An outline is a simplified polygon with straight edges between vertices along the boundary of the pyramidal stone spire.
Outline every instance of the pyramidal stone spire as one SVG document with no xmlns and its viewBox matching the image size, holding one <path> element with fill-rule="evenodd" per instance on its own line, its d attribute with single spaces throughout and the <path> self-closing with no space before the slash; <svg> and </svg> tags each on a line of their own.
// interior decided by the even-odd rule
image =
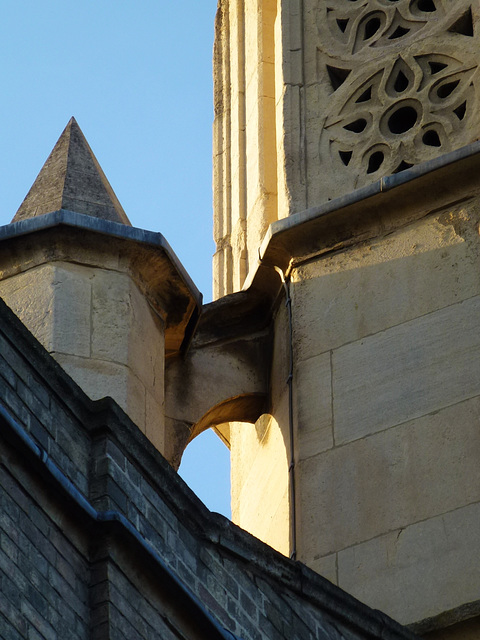
<svg viewBox="0 0 480 640">
<path fill-rule="evenodd" d="M 34 183 L 14 217 L 12 223 L 62 209 L 92 216 L 106 220 L 131 225 L 131 224 L 75 119 L 72 117 L 38 175 Z"/>
</svg>

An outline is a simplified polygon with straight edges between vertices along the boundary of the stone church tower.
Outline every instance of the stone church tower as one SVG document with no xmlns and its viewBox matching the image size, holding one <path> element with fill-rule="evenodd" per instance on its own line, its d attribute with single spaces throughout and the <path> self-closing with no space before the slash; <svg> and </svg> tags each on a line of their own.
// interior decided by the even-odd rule
<svg viewBox="0 0 480 640">
<path fill-rule="evenodd" d="M 0 295 L 47 351 L 7 322 L 1 306 L 2 330 L 20 333 L 23 363 L 30 352 L 47 373 L 10 371 L 0 391 L 14 408 L 30 401 L 32 409 L 0 415 L 15 436 L 35 427 L 42 437 L 39 445 L 25 435 L 14 446 L 28 448 L 47 479 L 61 487 L 59 497 L 29 485 L 34 502 L 64 498 L 95 524 L 85 535 L 84 561 L 103 568 L 76 582 L 98 619 L 118 595 L 111 585 L 130 574 L 141 605 L 151 587 L 136 570 L 138 558 L 160 570 L 169 608 L 188 601 L 223 639 L 234 629 L 247 638 L 412 638 L 412 634 L 344 593 L 388 614 L 425 638 L 472 640 L 480 635 L 480 341 L 480 241 L 479 2 L 457 0 L 220 0 L 216 24 L 214 182 L 215 215 L 214 302 L 207 305 L 162 235 L 132 228 L 75 120 L 70 121 L 11 224 L 0 228 Z M 201 510 L 173 472 L 190 440 L 212 427 L 231 449 L 233 520 L 285 556 Z M 109 545 L 119 527 L 129 542 L 110 557 Z M 112 417 L 103 425 L 91 416 L 108 405 Z M 30 397 L 37 382 L 47 410 Z M 90 558 L 101 529 L 105 548 Z M 114 613 L 121 613 L 133 591 L 128 589 Z M 203 604 L 226 622 L 216 627 Z M 72 523 L 56 515 L 55 527 L 68 529 Z M 61 535 L 78 542 L 79 536 L 62 530 Z M 195 593 L 179 587 L 188 579 Z M 51 430 L 40 431 L 40 418 Z M 20 361 L 9 346 L 12 363 Z"/>
<path fill-rule="evenodd" d="M 291 554 L 363 601 L 424 632 L 439 625 L 454 625 L 441 638 L 478 638 L 480 623 L 462 621 L 480 614 L 480 510 L 479 433 L 480 387 L 478 313 L 480 306 L 479 251 L 479 69 L 479 3 L 462 0 L 220 0 L 216 27 L 214 161 L 215 228 L 214 295 L 221 300 L 226 294 L 258 296 L 271 315 L 266 412 L 254 425 L 231 423 L 227 433 L 232 455 L 232 504 L 234 520 L 286 554 Z"/>
</svg>

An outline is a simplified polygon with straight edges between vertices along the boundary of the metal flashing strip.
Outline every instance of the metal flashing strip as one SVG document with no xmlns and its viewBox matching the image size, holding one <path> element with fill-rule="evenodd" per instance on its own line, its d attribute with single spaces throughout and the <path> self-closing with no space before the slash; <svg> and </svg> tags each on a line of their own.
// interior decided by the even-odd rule
<svg viewBox="0 0 480 640">
<path fill-rule="evenodd" d="M 10 433 L 1 435 L 9 437 L 10 441 L 15 440 L 14 445 L 20 446 L 36 459 L 43 473 L 56 483 L 64 494 L 92 521 L 97 524 L 114 523 L 120 526 L 142 550 L 146 552 L 171 588 L 188 601 L 192 609 L 189 613 L 198 616 L 206 627 L 211 639 L 224 640 L 240 640 L 237 636 L 222 627 L 196 596 L 165 563 L 153 546 L 137 531 L 124 515 L 117 511 L 98 512 L 51 459 L 46 451 L 34 442 L 22 426 L 13 418 L 5 407 L 0 404 L 0 417 Z"/>
</svg>

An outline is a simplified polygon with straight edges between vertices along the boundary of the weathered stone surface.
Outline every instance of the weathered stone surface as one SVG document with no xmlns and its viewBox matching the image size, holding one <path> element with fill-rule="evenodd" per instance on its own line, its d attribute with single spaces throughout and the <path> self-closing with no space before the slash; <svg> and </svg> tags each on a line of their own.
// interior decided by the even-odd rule
<svg viewBox="0 0 480 640">
<path fill-rule="evenodd" d="M 290 334 L 289 319 L 287 309 L 285 305 L 281 305 L 277 311 L 273 319 L 274 330 L 270 370 L 270 385 L 271 389 L 270 393 L 272 406 L 277 406 L 287 392 L 287 384 L 291 366 L 290 357 Z"/>
<path fill-rule="evenodd" d="M 54 311 L 53 326 L 53 333 L 54 339 L 51 351 L 67 353 L 82 357 L 89 357 L 91 353 L 91 316 L 90 311 L 92 270 L 86 269 L 80 266 L 63 263 L 53 263 L 53 276 L 51 293 Z"/>
<path fill-rule="evenodd" d="M 215 234 L 218 270 L 214 277 L 215 297 L 241 289 L 249 271 L 255 268 L 257 261 L 257 249 L 270 223 L 278 217 L 277 208 L 278 177 L 277 172 L 277 145 L 282 144 L 276 136 L 274 123 L 280 108 L 276 101 L 277 91 L 275 70 L 281 62 L 281 53 L 275 49 L 274 35 L 277 6 L 273 0 L 257 0 L 243 7 L 230 2 L 220 6 L 216 24 L 215 63 L 215 91 L 214 186 L 216 217 Z"/>
<path fill-rule="evenodd" d="M 126 274 L 100 270 L 96 270 L 92 283 L 92 301 L 91 305 L 92 323 L 92 357 L 97 359 L 126 364 L 129 359 L 129 342 L 130 328 L 133 313 L 132 308 L 130 277 Z"/>
<path fill-rule="evenodd" d="M 333 436 L 332 409 L 332 384 L 331 359 L 330 352 L 301 362 L 297 364 L 294 377 L 296 393 L 295 404 L 296 408 L 297 442 L 297 454 L 299 459 L 304 460 L 332 447 L 334 443 Z"/>
<path fill-rule="evenodd" d="M 480 500 L 480 469 L 478 463 L 480 452 L 480 436 L 477 428 L 480 411 L 480 397 L 472 399 L 407 423 L 333 449 L 298 464 L 298 497 L 301 516 L 301 537 L 302 558 L 307 561 L 344 549 L 387 533 L 465 506 Z M 466 540 L 464 545 L 456 551 L 467 558 L 471 556 L 472 547 Z M 395 557 L 389 560 L 394 575 Z M 456 578 L 453 571 L 451 580 L 460 580 L 460 574 Z M 422 618 L 431 615 L 426 611 Z M 433 607 L 435 599 L 431 593 Z"/>
<path fill-rule="evenodd" d="M 107 396 L 113 397 L 144 433 L 147 428 L 147 416 L 153 421 L 148 424 L 148 433 L 158 445 L 164 441 L 164 344 L 162 324 L 129 276 L 116 271 L 87 267 L 59 261 L 40 266 L 0 282 L 0 294 L 31 331 L 90 397 L 95 400 Z"/>
<path fill-rule="evenodd" d="M 13 222 L 64 209 L 124 224 L 131 225 L 76 121 L 73 117 L 68 123 L 22 204 L 15 215 Z"/>
<path fill-rule="evenodd" d="M 480 341 L 477 330 L 480 307 L 480 297 L 473 298 L 403 324 L 339 349 L 333 353 L 333 379 L 335 436 L 337 443 L 344 443 L 457 403 L 480 393 Z M 369 389 L 375 389 L 375 393 L 368 393 Z"/>
<path fill-rule="evenodd" d="M 22 320 L 27 328 L 32 332 L 49 352 L 54 348 L 53 326 L 54 302 L 52 294 L 52 285 L 55 268 L 51 265 L 44 265 L 25 273 L 0 281 L 0 296 Z"/>
<path fill-rule="evenodd" d="M 278 423 L 285 424 L 283 419 L 288 417 L 288 405 L 284 404 L 284 410 L 277 420 L 265 414 L 253 425 L 233 422 L 230 427 L 231 449 L 231 480 L 232 520 L 241 527 L 249 531 L 262 540 L 268 540 L 268 544 L 288 556 L 290 549 L 288 470 L 288 445 Z M 264 500 L 268 495 L 268 503 Z"/>
<path fill-rule="evenodd" d="M 136 375 L 142 382 L 147 390 L 155 397 L 157 402 L 163 405 L 165 384 L 164 376 L 165 360 L 165 348 L 164 325 L 163 321 L 153 310 L 132 281 L 130 287 L 132 314 L 129 338 L 129 365 Z"/>
<path fill-rule="evenodd" d="M 166 388 L 165 392 L 166 416 L 186 422 L 195 427 L 195 436 L 202 429 L 229 421 L 231 416 L 221 411 L 222 407 L 227 407 L 229 401 L 238 406 L 237 419 L 256 420 L 260 414 L 254 408 L 253 415 L 241 416 L 241 407 L 249 409 L 243 402 L 243 398 L 252 398 L 255 405 L 262 406 L 267 393 L 267 370 L 257 365 L 265 353 L 264 339 L 243 339 L 241 336 L 238 340 L 227 343 L 214 343 L 191 349 L 185 357 L 168 359 L 166 367 Z M 216 407 L 220 412 L 217 416 Z"/>
<path fill-rule="evenodd" d="M 293 274 L 292 296 L 294 301 L 296 351 L 300 360 L 319 354 L 455 303 L 480 294 L 480 282 L 476 265 L 479 261 L 478 226 L 478 202 L 472 201 L 465 205 L 449 209 L 445 213 L 427 218 L 399 229 L 393 233 L 333 254 L 299 267 Z"/>
<path fill-rule="evenodd" d="M 310 568 L 334 584 L 338 584 L 337 553 L 326 556 L 317 559 L 309 560 L 309 564 Z M 298 559 L 302 562 L 302 551 L 300 551 Z"/>
<path fill-rule="evenodd" d="M 480 629 L 480 619 L 476 616 L 474 619 L 463 621 L 459 623 L 450 625 L 446 628 L 436 630 L 432 632 L 425 634 L 422 633 L 422 637 L 426 640 L 456 640 L 459 638 L 462 640 L 478 640 Z"/>
<path fill-rule="evenodd" d="M 241 292 L 204 306 L 194 339 L 188 351 L 184 356 L 167 358 L 165 376 L 165 410 L 168 435 L 165 445 L 173 454 L 168 457 L 178 465 L 187 442 L 209 427 L 220 428 L 225 443 L 230 443 L 229 431 L 222 426 L 233 420 L 254 423 L 266 411 L 269 386 L 269 365 L 271 342 L 268 330 L 269 312 L 263 296 L 251 296 Z M 284 376 L 281 385 L 286 385 Z"/>
<path fill-rule="evenodd" d="M 73 355 L 53 352 L 53 356 L 65 370 L 79 385 L 92 400 L 97 400 L 107 396 L 113 398 L 144 434 L 146 429 L 145 422 L 145 387 L 142 383 L 126 365 L 93 358 L 79 358 Z"/>
<path fill-rule="evenodd" d="M 145 433 L 149 439 L 165 457 L 169 459 L 167 449 L 165 427 L 165 408 L 164 403 L 159 402 L 163 394 L 159 394 L 153 395 L 150 391 L 146 390 L 145 395 Z M 160 387 L 163 392 L 163 387 L 158 380 L 157 382 Z"/>
<path fill-rule="evenodd" d="M 113 362 L 126 364 L 152 393 L 160 394 L 160 403 L 163 398 L 163 382 L 164 343 L 162 322 L 155 314 L 128 274 L 97 269 L 92 280 L 92 357 Z"/>
<path fill-rule="evenodd" d="M 460 605 L 477 600 L 480 587 L 480 560 L 477 551 L 480 544 L 480 504 L 477 503 L 401 529 L 395 530 L 368 542 L 342 551 L 338 553 L 339 584 L 350 593 L 378 608 L 405 624 L 450 610 Z"/>
<path fill-rule="evenodd" d="M 49 351 L 65 352 L 83 357 L 90 357 L 90 309 L 91 289 L 90 282 L 91 272 L 65 263 L 56 262 L 51 264 L 45 264 L 15 277 L 0 281 L 0 293 L 2 297 Z"/>
<path fill-rule="evenodd" d="M 271 415 L 262 415 L 253 428 L 248 424 L 234 423 L 230 429 L 232 518 L 238 524 L 286 555 L 290 552 L 289 508 L 288 469 L 290 452 L 289 433 L 288 380 L 290 369 L 289 325 L 287 309 L 283 305 L 278 309 L 274 320 L 275 326 L 269 379 L 271 408 L 269 407 Z M 257 367 L 262 364 L 267 365 L 264 359 L 256 362 Z M 268 500 L 264 499 L 265 495 L 269 496 Z"/>
</svg>

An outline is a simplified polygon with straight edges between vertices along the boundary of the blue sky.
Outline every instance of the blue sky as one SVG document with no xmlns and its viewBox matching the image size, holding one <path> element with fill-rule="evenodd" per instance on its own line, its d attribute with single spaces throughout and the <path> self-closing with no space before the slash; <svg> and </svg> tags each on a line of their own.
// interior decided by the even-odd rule
<svg viewBox="0 0 480 640">
<path fill-rule="evenodd" d="M 211 260 L 214 249 L 212 234 L 211 145 L 213 115 L 212 82 L 212 55 L 214 18 L 217 0 L 137 0 L 16 0 L 3 5 L 0 26 L 0 84 L 2 88 L 0 106 L 0 225 L 10 222 L 63 129 L 72 115 L 76 118 L 133 225 L 160 232 L 165 236 L 208 302 L 211 298 Z M 210 508 L 229 515 L 228 451 L 214 434 L 207 434 L 190 445 L 181 473 Z"/>
</svg>

